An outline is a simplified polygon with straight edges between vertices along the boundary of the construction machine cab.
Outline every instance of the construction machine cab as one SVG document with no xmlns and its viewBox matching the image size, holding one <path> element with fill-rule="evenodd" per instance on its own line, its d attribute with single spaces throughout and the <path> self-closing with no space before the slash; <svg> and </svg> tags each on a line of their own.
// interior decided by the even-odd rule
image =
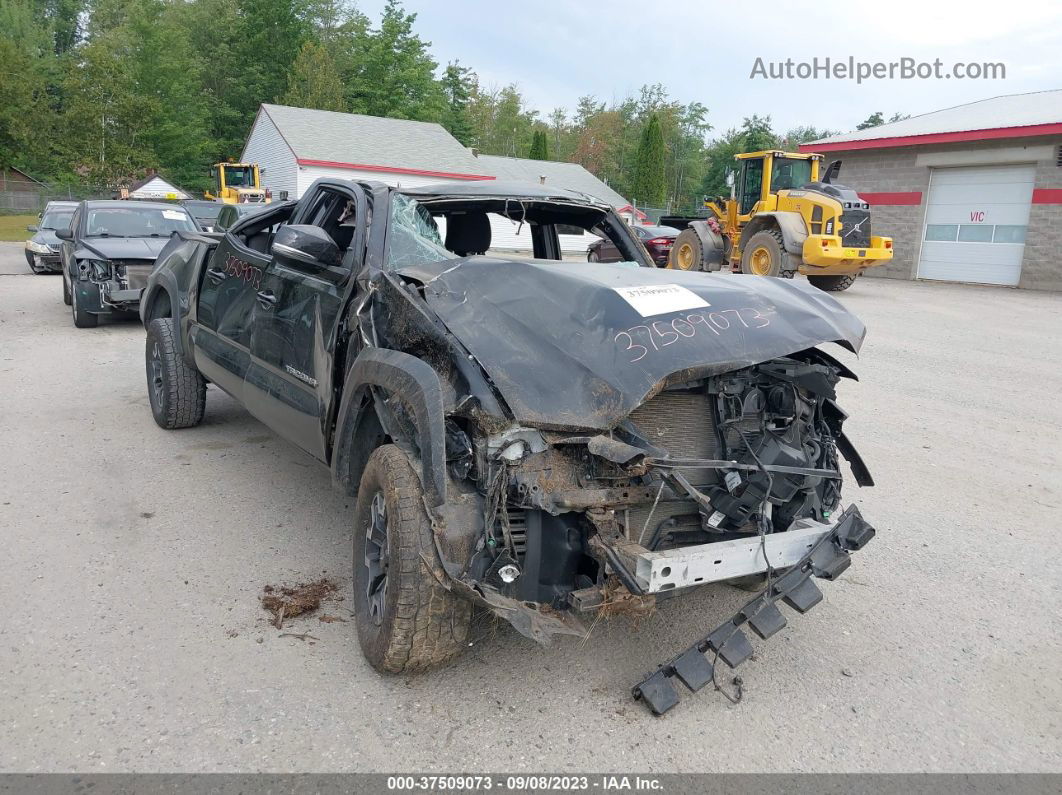
<svg viewBox="0 0 1062 795">
<path fill-rule="evenodd" d="M 798 189 L 810 183 L 818 181 L 821 155 L 815 154 L 789 153 L 775 150 L 738 154 L 738 175 L 735 183 L 737 214 L 743 223 L 756 211 L 765 212 L 776 210 L 776 195 L 779 190 Z M 761 201 L 765 205 L 756 208 Z"/>
<path fill-rule="evenodd" d="M 256 163 L 221 162 L 212 165 L 211 174 L 214 184 L 214 190 L 205 194 L 206 199 L 214 199 L 227 203 L 265 203 L 270 201 L 271 193 L 261 189 L 259 168 Z"/>
</svg>

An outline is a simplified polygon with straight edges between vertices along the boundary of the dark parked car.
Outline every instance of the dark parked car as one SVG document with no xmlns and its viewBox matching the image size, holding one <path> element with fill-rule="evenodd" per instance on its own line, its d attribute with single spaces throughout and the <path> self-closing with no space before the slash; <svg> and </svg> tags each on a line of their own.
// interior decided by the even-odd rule
<svg viewBox="0 0 1062 795">
<path fill-rule="evenodd" d="M 243 203 L 245 204 L 224 204 L 213 225 L 213 231 L 223 231 L 234 225 L 240 218 L 251 213 L 259 212 L 272 206 L 265 204 Z"/>
<path fill-rule="evenodd" d="M 215 224 L 220 212 L 226 205 L 220 201 L 202 200 L 184 200 L 179 203 L 194 217 L 200 228 L 206 231 L 213 231 Z"/>
<path fill-rule="evenodd" d="M 649 253 L 657 267 L 666 267 L 671 249 L 675 239 L 679 235 L 679 230 L 672 227 L 662 226 L 634 226 L 633 230 Z M 595 262 L 616 262 L 622 259 L 620 252 L 612 242 L 605 239 L 601 239 L 592 244 L 588 251 L 588 261 Z"/>
<path fill-rule="evenodd" d="M 25 255 L 29 266 L 34 273 L 60 272 L 61 268 L 60 261 L 60 241 L 56 234 L 56 230 L 69 228 L 71 217 L 77 206 L 77 202 L 52 201 L 48 203 L 42 213 L 38 224 L 28 226 L 26 230 L 33 234 L 25 243 Z"/>
<path fill-rule="evenodd" d="M 100 317 L 119 313 L 136 312 L 141 292 L 158 255 L 175 231 L 195 232 L 199 228 L 186 210 L 178 205 L 124 200 L 81 201 L 73 214 L 68 228 L 57 230 L 61 243 L 63 302 L 71 306 L 75 326 L 83 328 L 96 326 Z"/>
<path fill-rule="evenodd" d="M 401 189 L 372 182 L 321 179 L 298 202 L 271 206 L 240 220 L 222 235 L 178 233 L 151 272 L 140 310 L 146 329 L 146 374 L 151 411 L 158 426 L 169 429 L 196 426 L 204 416 L 207 382 L 213 382 L 271 428 L 331 469 L 335 485 L 357 499 L 352 522 L 354 612 L 361 650 L 378 671 L 415 671 L 443 663 L 466 648 L 473 603 L 492 611 L 538 642 L 560 633 L 585 637 L 596 615 L 627 611 L 646 616 L 659 596 L 712 582 L 761 575 L 762 594 L 635 688 L 657 713 L 675 703 L 674 676 L 695 690 L 712 679 L 708 650 L 733 667 L 753 653 L 741 623 L 766 638 L 786 623 L 777 601 L 804 612 L 823 597 L 811 577 L 833 579 L 874 533 L 854 507 L 839 511 L 841 476 L 838 454 L 846 456 L 860 485 L 873 483 L 842 428 L 835 387 L 851 371 L 815 346 L 832 341 L 858 351 L 866 329 L 842 304 L 803 282 L 658 270 L 612 207 L 582 194 L 535 184 L 480 182 Z M 562 261 L 558 229 L 572 226 L 609 238 L 624 265 Z M 534 261 L 491 255 L 491 214 L 530 225 Z M 189 511 L 213 507 L 189 494 Z"/>
</svg>

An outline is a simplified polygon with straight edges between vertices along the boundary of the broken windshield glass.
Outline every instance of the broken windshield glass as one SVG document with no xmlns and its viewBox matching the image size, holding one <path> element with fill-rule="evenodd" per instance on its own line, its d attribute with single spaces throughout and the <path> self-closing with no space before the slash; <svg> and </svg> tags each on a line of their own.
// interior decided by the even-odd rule
<svg viewBox="0 0 1062 795">
<path fill-rule="evenodd" d="M 391 204 L 391 229 L 386 263 L 388 268 L 393 270 L 412 265 L 455 259 L 455 255 L 444 247 L 437 224 L 425 207 L 418 202 L 401 194 L 394 194 Z"/>
</svg>

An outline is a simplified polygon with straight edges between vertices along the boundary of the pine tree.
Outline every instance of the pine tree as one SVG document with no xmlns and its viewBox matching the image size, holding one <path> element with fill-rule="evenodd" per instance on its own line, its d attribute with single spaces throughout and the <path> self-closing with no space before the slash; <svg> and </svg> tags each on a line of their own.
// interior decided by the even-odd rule
<svg viewBox="0 0 1062 795">
<path fill-rule="evenodd" d="M 659 207 L 663 205 L 666 197 L 665 148 L 659 117 L 656 113 L 652 113 L 643 132 L 636 157 L 634 175 L 632 186 L 632 198 L 645 205 Z"/>
<path fill-rule="evenodd" d="M 549 160 L 548 145 L 548 140 L 545 130 L 536 130 L 533 134 L 532 143 L 529 151 L 528 158 L 535 160 Z"/>
<path fill-rule="evenodd" d="M 473 140 L 473 128 L 469 108 L 469 103 L 476 79 L 469 68 L 460 66 L 459 61 L 448 63 L 442 78 L 442 89 L 446 98 L 446 108 L 442 121 L 443 126 L 463 145 L 470 146 Z"/>
<path fill-rule="evenodd" d="M 312 41 L 307 41 L 300 50 L 288 78 L 288 89 L 281 99 L 283 104 L 304 108 L 335 111 L 347 111 L 344 95 L 344 86 L 335 61 L 324 46 Z"/>
</svg>

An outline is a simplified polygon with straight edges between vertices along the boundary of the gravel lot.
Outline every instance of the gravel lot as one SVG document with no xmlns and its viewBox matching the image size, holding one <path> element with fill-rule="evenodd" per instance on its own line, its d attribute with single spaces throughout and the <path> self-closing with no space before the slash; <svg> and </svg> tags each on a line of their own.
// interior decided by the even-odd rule
<svg viewBox="0 0 1062 795">
<path fill-rule="evenodd" d="M 824 585 L 825 602 L 765 643 L 742 669 L 745 697 L 736 707 L 705 689 L 659 720 L 629 699 L 628 688 L 646 671 L 723 618 L 747 596 L 724 585 L 667 602 L 641 627 L 620 618 L 599 625 L 586 643 L 568 638 L 542 650 L 506 627 L 483 623 L 469 652 L 445 670 L 421 677 L 380 677 L 363 662 L 350 623 L 295 619 L 289 631 L 312 633 L 316 643 L 278 635 L 257 603 L 263 585 L 334 575 L 349 589 L 351 505 L 331 490 L 329 473 L 211 388 L 202 427 L 167 434 L 152 423 L 145 390 L 142 329 L 131 321 L 77 331 L 60 297 L 60 277 L 30 275 L 18 245 L 0 246 L 0 602 L 0 771 L 708 771 L 1062 771 L 1062 576 L 1054 561 L 1062 496 L 1062 295 L 864 279 L 841 297 L 871 328 L 861 362 L 846 354 L 863 381 L 843 384 L 842 404 L 853 415 L 847 427 L 879 483 L 875 489 L 846 488 L 879 533 L 840 582 Z M 347 618 L 349 599 L 329 611 Z"/>
</svg>

